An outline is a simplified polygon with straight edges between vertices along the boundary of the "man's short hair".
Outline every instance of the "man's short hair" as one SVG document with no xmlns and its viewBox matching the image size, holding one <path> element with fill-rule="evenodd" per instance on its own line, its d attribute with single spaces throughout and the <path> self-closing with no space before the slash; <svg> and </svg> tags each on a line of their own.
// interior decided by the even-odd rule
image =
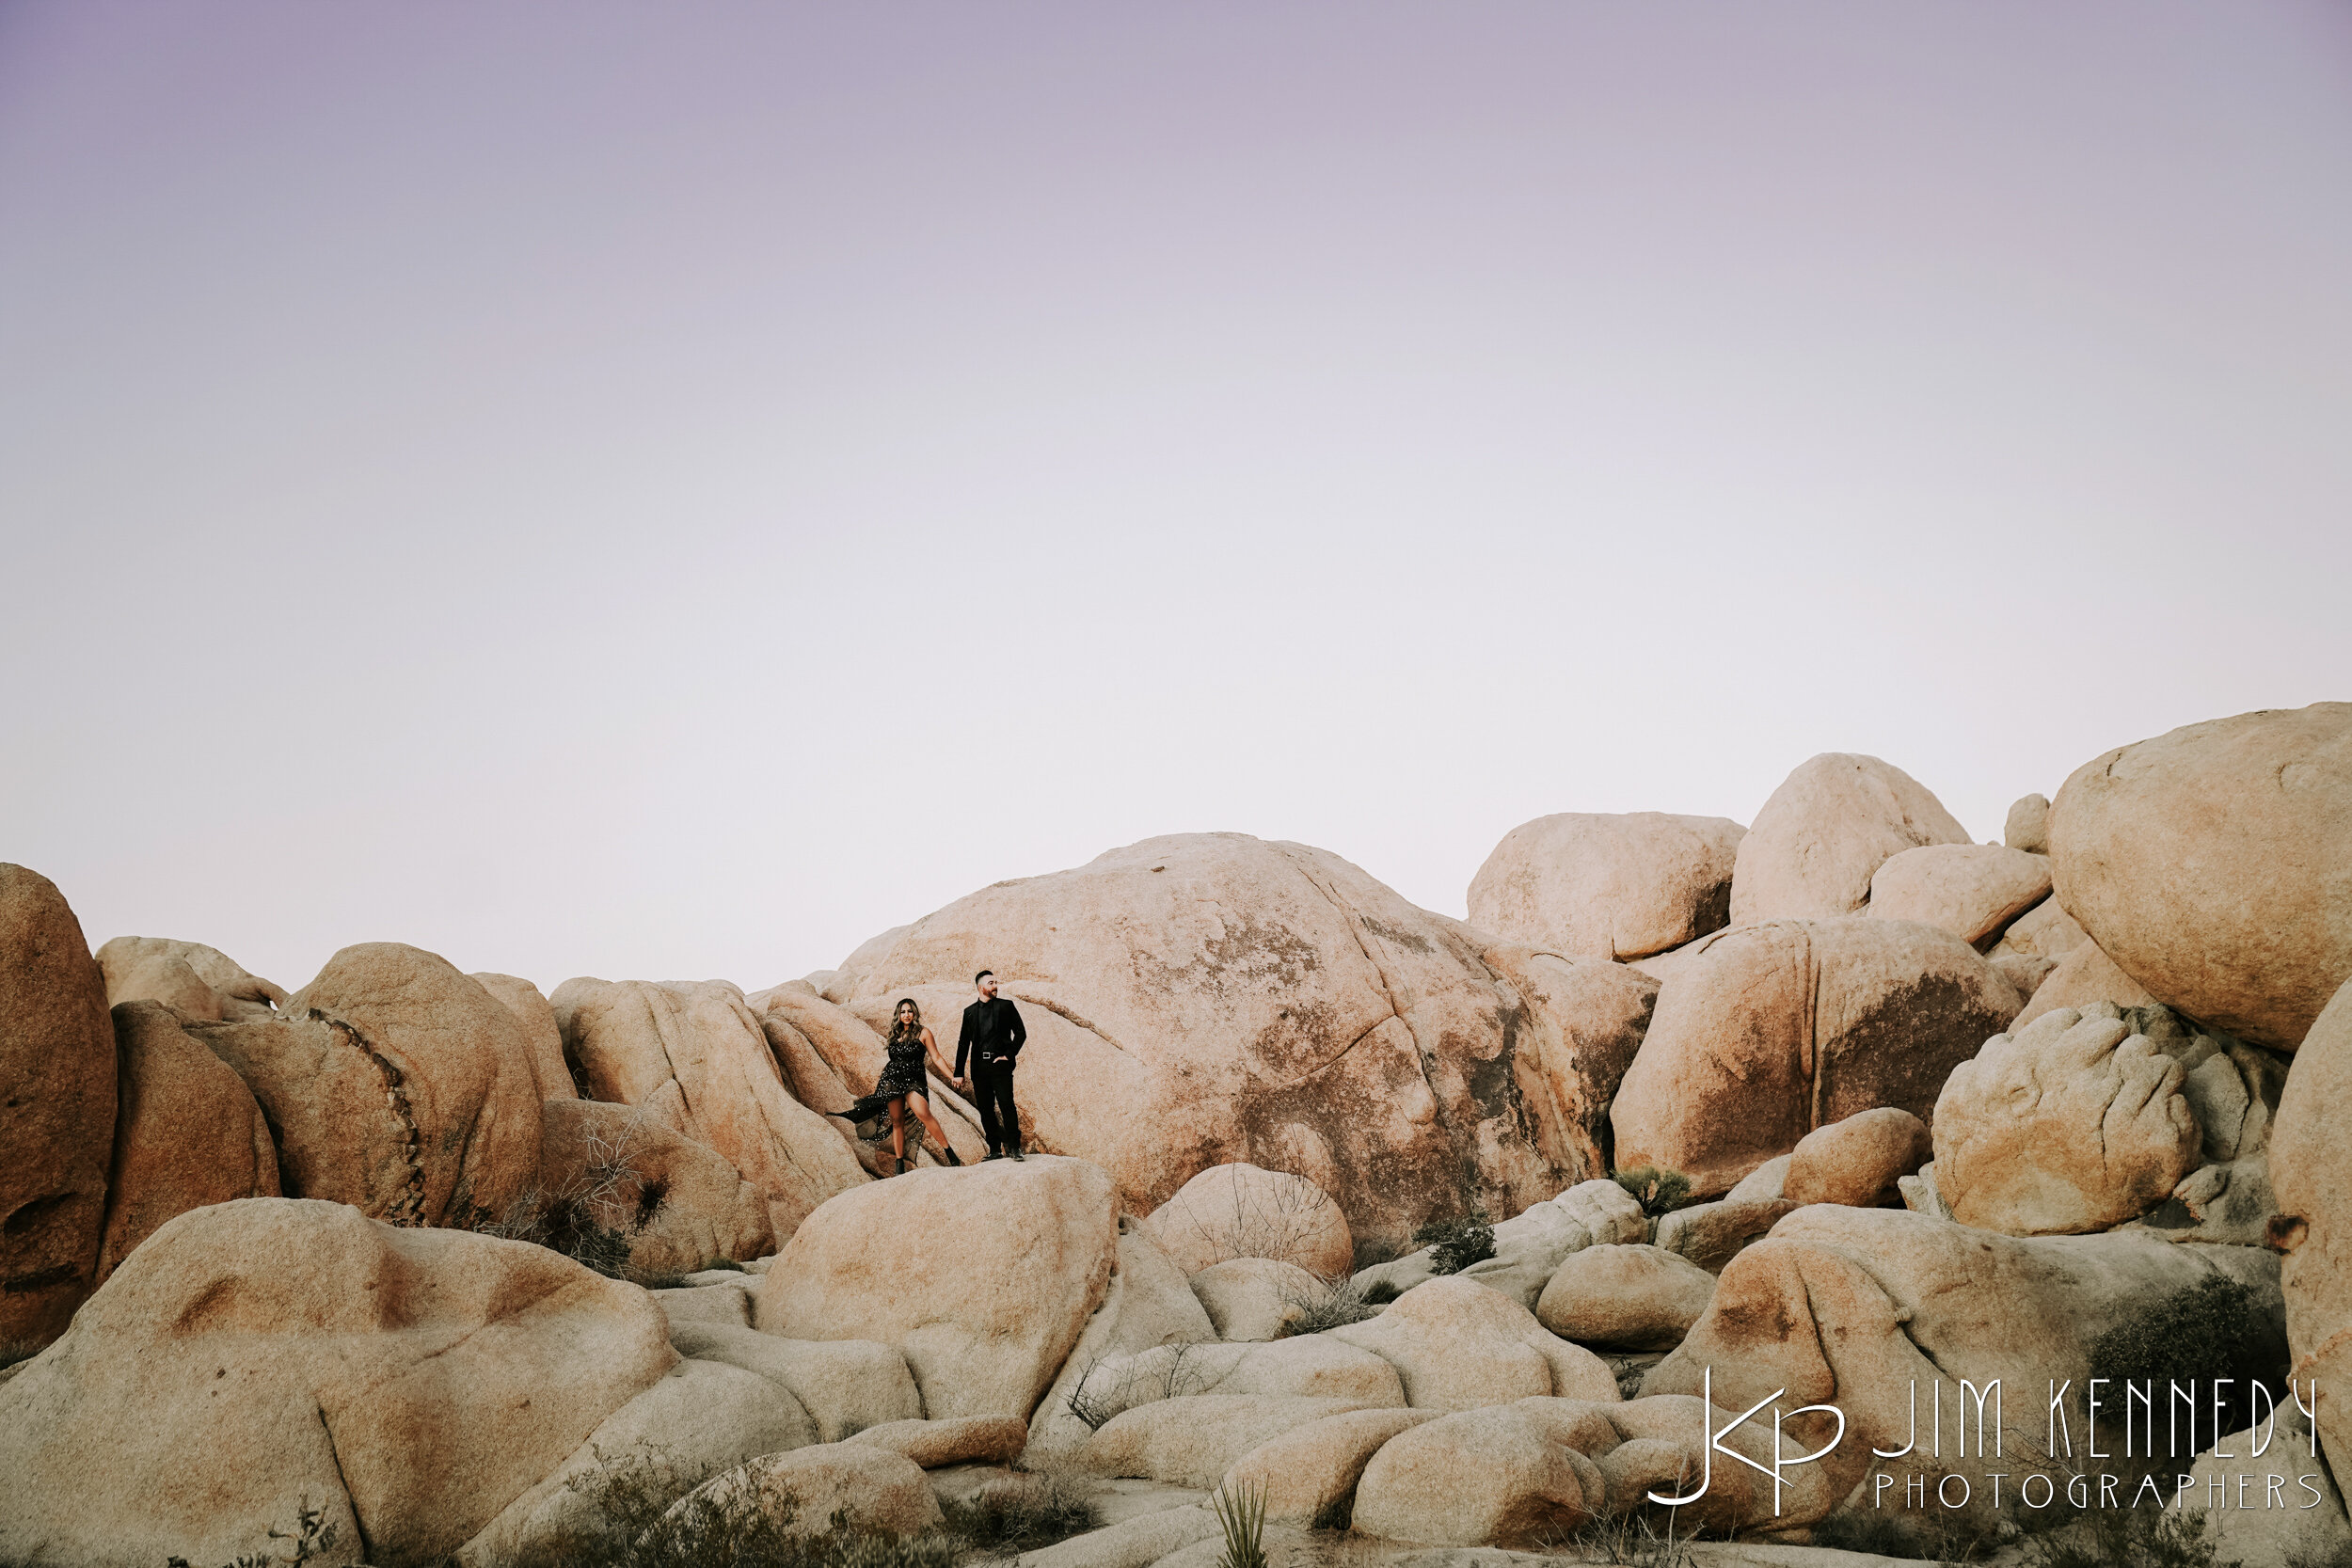
<svg viewBox="0 0 2352 1568">
<path fill-rule="evenodd" d="M 993 972 L 989 969 L 984 969 L 977 973 L 973 981 L 977 988 L 980 981 L 992 975 Z"/>
</svg>

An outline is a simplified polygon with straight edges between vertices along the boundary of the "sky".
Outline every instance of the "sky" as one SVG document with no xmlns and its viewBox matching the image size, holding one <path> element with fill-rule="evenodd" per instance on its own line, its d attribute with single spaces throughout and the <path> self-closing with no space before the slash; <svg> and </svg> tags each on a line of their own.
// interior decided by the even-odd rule
<svg viewBox="0 0 2352 1568">
<path fill-rule="evenodd" d="M 394 939 L 552 987 L 571 974 L 775 984 L 975 889 L 1162 833 L 1230 830 L 1321 845 L 1448 914 L 1503 832 L 1547 812 L 1661 810 L 1750 819 L 1793 766 L 1824 750 L 1875 753 L 1925 782 L 1978 838 L 2102 751 L 2202 719 L 2352 695 L 2352 7 L 2164 1 L 1053 5 L 0 0 L 0 853 L 56 880 L 94 944 L 122 933 L 200 940 L 293 989 L 347 942 Z"/>
</svg>

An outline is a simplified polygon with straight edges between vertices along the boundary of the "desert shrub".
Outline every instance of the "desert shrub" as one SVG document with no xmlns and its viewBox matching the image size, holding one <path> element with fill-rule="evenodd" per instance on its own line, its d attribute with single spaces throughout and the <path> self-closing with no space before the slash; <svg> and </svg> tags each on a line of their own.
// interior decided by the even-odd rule
<svg viewBox="0 0 2352 1568">
<path fill-rule="evenodd" d="M 2029 1542 L 2026 1562 L 2032 1568 L 2238 1568 L 2234 1561 L 2217 1561 L 2216 1544 L 2207 1539 L 2207 1519 L 2201 1512 L 2129 1509 L 2093 1509 L 2064 1528 Z"/>
<path fill-rule="evenodd" d="M 2274 1406 L 2286 1403 L 2287 1356 L 2283 1323 L 2264 1311 L 2251 1290 L 2217 1274 L 2193 1286 L 2153 1302 L 2097 1338 L 2090 1348 L 2090 1376 L 2122 1382 L 2153 1383 L 2160 1397 L 2170 1380 L 2234 1379 L 2233 1397 L 2219 1430 L 2225 1433 L 2253 1425 L 2250 1382 L 2265 1383 Z"/>
<path fill-rule="evenodd" d="M 1211 1505 L 1221 1528 L 1224 1549 L 1219 1558 L 1218 1568 L 1268 1568 L 1263 1545 L 1266 1501 L 1263 1488 L 1220 1486 L 1211 1497 Z"/>
<path fill-rule="evenodd" d="M 325 1555 L 335 1545 L 340 1534 L 340 1526 L 326 1521 L 324 1509 L 311 1507 L 306 1496 L 297 1505 L 297 1517 L 293 1528 L 284 1531 L 273 1527 L 266 1531 L 270 1542 L 286 1544 L 282 1551 L 277 1546 L 266 1546 L 255 1553 L 240 1555 L 229 1568 L 274 1568 L 302 1564 Z M 188 1559 L 173 1555 L 167 1560 L 167 1568 L 190 1568 Z"/>
<path fill-rule="evenodd" d="M 642 1108 L 610 1135 L 592 1128 L 586 1132 L 587 1153 L 580 1172 L 561 1191 L 527 1190 L 497 1215 L 477 1208 L 455 1227 L 541 1245 L 571 1258 L 600 1274 L 658 1290 L 681 1283 L 678 1274 L 653 1275 L 630 1267 L 631 1243 L 655 1221 L 669 1197 L 666 1179 L 644 1174 L 637 1166 L 645 1121 Z M 722 1259 L 709 1267 L 740 1267 Z"/>
<path fill-rule="evenodd" d="M 1695 1568 L 1695 1556 L 1691 1547 L 1692 1534 L 1678 1528 L 1671 1513 L 1661 1523 L 1645 1511 L 1610 1516 L 1596 1514 L 1566 1538 L 1541 1543 L 1547 1549 L 1572 1548 L 1581 1561 L 1635 1568 Z"/>
<path fill-rule="evenodd" d="M 1434 1219 L 1420 1227 L 1413 1238 L 1417 1244 L 1431 1248 L 1433 1271 L 1439 1275 L 1456 1274 L 1477 1262 L 1496 1256 L 1493 1227 L 1483 1213 L 1474 1212 L 1467 1218 Z"/>
<path fill-rule="evenodd" d="M 1228 1259 L 1256 1258 L 1295 1261 L 1300 1249 L 1328 1223 L 1326 1212 L 1337 1209 L 1329 1196 L 1302 1179 L 1298 1181 L 1265 1184 L 1232 1182 L 1227 1188 L 1231 1205 L 1218 1211 L 1203 1200 L 1189 1200 L 1182 1212 L 1192 1232 L 1207 1246 Z"/>
<path fill-rule="evenodd" d="M 1645 1165 L 1613 1172 L 1613 1179 L 1640 1203 L 1645 1214 L 1653 1220 L 1689 1205 L 1692 1199 L 1690 1177 L 1678 1171 Z"/>
<path fill-rule="evenodd" d="M 1828 1516 L 1811 1528 L 1813 1545 L 1903 1560 L 1924 1560 L 1943 1564 L 1963 1564 L 1985 1560 L 1997 1546 L 2002 1534 L 1970 1518 L 1940 1513 L 1905 1513 L 1894 1511 L 1861 1510 Z"/>
<path fill-rule="evenodd" d="M 972 1548 L 995 1553 L 1034 1551 L 1100 1527 L 1103 1513 L 1079 1483 L 1059 1474 L 1044 1474 L 1035 1487 L 993 1487 L 966 1502 L 946 1501 L 943 1505 L 949 1535 Z"/>
<path fill-rule="evenodd" d="M 1106 1388 L 1095 1375 L 1104 1357 L 1098 1354 L 1089 1359 L 1065 1398 L 1065 1409 L 1091 1431 L 1098 1430 L 1113 1417 L 1111 1402 L 1119 1390 Z"/>
<path fill-rule="evenodd" d="M 790 1498 L 717 1496 L 677 1508 L 678 1501 L 713 1476 L 713 1465 L 690 1466 L 643 1446 L 615 1461 L 598 1452 L 599 1467 L 567 1481 L 567 1488 L 589 1498 L 600 1517 L 595 1525 L 541 1544 L 510 1568 L 953 1568 L 956 1544 L 942 1535 L 896 1538 L 857 1531 L 836 1512 L 825 1532 L 809 1538 L 793 1532 L 797 1511 Z"/>
<path fill-rule="evenodd" d="M 1931 1556 L 1924 1547 L 1917 1526 L 1895 1513 L 1874 1509 L 1834 1514 L 1813 1526 L 1811 1544 L 1821 1547 L 1900 1559 L 1920 1559 Z"/>
<path fill-rule="evenodd" d="M 1368 1320 L 1377 1315 L 1368 1301 L 1364 1289 L 1350 1279 L 1316 1280 L 1311 1285 L 1287 1284 L 1280 1296 L 1289 1312 L 1283 1333 L 1288 1337 L 1318 1333 Z"/>
</svg>

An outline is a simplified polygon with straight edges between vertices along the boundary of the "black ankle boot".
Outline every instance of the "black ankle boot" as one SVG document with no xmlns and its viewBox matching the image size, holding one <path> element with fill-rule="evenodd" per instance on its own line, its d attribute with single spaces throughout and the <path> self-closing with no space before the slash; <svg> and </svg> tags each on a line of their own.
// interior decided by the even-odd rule
<svg viewBox="0 0 2352 1568">
<path fill-rule="evenodd" d="M 963 1163 L 952 1147 L 948 1146 L 943 1148 L 946 1164 L 950 1166 L 961 1166 Z"/>
</svg>

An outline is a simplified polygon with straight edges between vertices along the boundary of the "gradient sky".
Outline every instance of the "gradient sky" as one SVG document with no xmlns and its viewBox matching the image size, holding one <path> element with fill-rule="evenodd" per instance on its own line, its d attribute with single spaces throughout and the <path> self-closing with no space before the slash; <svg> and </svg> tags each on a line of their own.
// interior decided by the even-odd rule
<svg viewBox="0 0 2352 1568">
<path fill-rule="evenodd" d="M 1323 845 L 1443 912 L 1508 828 L 1555 810 L 1753 813 L 1793 765 L 1824 749 L 1872 752 L 1914 772 L 1983 839 L 2010 802 L 2111 747 L 2211 716 L 2352 695 L 2352 10 L 2340 3 L 1086 5 L 0 3 L 0 853 L 54 878 L 95 942 L 126 932 L 202 940 L 292 988 L 345 942 L 390 938 L 525 976 L 789 978 L 972 889 L 1161 832 L 1230 829 Z"/>
</svg>

